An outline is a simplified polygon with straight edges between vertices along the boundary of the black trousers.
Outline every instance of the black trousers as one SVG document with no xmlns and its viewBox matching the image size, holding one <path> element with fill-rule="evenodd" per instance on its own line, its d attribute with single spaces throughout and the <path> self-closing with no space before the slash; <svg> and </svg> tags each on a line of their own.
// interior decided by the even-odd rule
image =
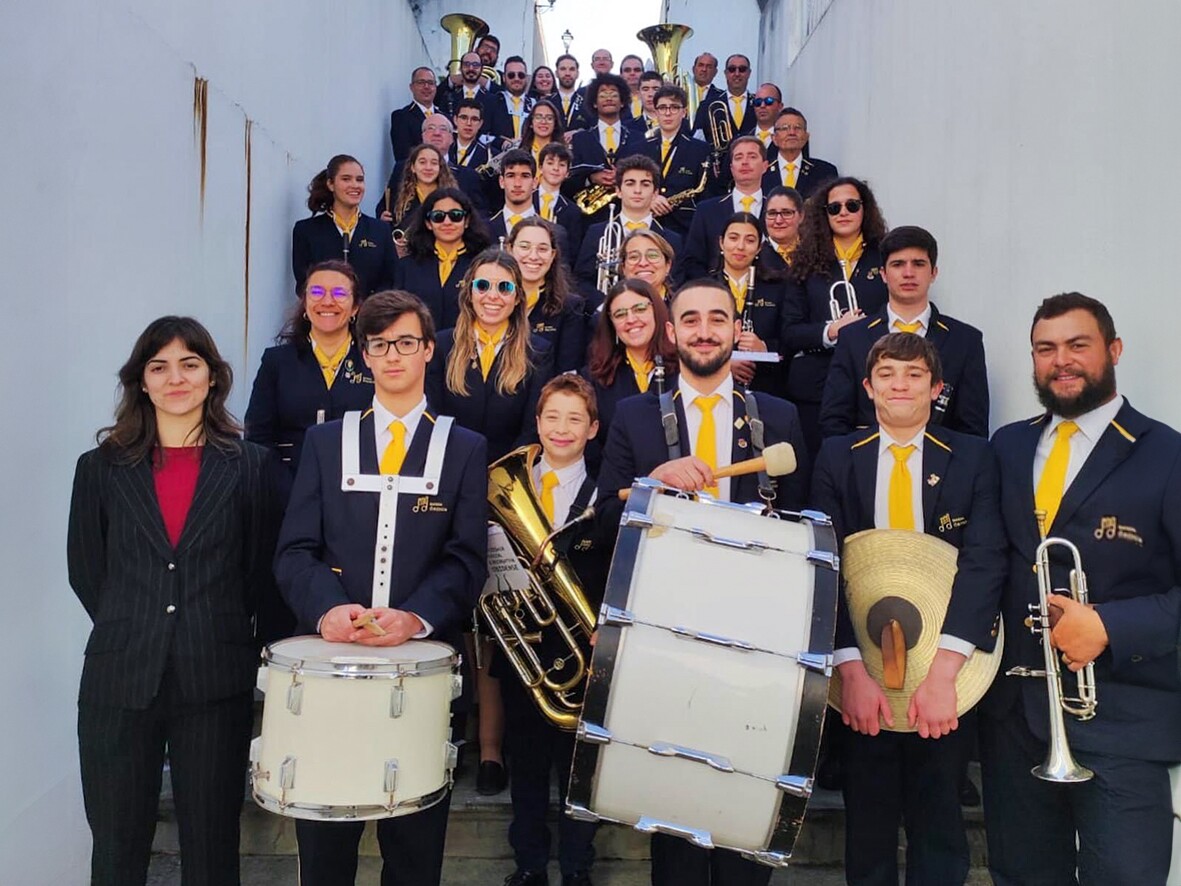
<svg viewBox="0 0 1181 886">
<path fill-rule="evenodd" d="M 383 860 L 381 886 L 438 886 L 441 878 L 445 837 L 451 796 L 449 791 L 442 801 L 427 809 L 413 814 L 376 821 L 376 833 Z M 354 886 L 358 864 L 358 849 L 365 822 L 324 822 L 297 820 L 296 827 L 299 855 L 300 886 Z"/>
<path fill-rule="evenodd" d="M 564 732 L 544 719 L 516 675 L 512 673 L 502 678 L 501 687 L 505 711 L 505 742 L 510 762 L 510 787 L 514 817 L 508 832 L 518 870 L 545 871 L 548 865 L 551 835 L 547 822 L 550 800 L 551 775 L 556 769 L 560 810 L 564 808 L 575 741 L 573 733 Z M 596 823 L 574 820 L 560 811 L 558 820 L 558 855 L 561 874 L 566 877 L 589 871 L 594 859 L 593 841 L 597 828 Z"/>
<path fill-rule="evenodd" d="M 236 886 L 239 882 L 239 821 L 245 789 L 252 722 L 252 695 L 247 693 L 211 702 L 188 704 L 178 699 L 172 679 L 166 673 L 157 696 L 145 711 L 80 703 L 78 726 L 81 775 L 85 810 L 93 837 L 91 886 L 136 886 L 146 881 L 159 802 L 163 763 L 167 751 L 179 834 L 183 886 Z"/>
<path fill-rule="evenodd" d="M 1084 886 L 1161 886 L 1169 873 L 1173 828 L 1170 784 L 1167 763 L 1109 756 L 1071 749 L 1076 760 L 1096 773 L 1090 781 L 1074 784 L 1053 784 L 1034 777 L 1029 770 L 1046 759 L 1046 744 L 1032 735 L 1020 706 L 1013 706 L 1005 717 L 980 716 L 980 744 L 990 871 L 997 886 L 1066 886 L 1080 882 Z M 1128 746 L 1135 744 L 1135 724 L 1128 724 Z"/>
<path fill-rule="evenodd" d="M 768 886 L 772 872 L 772 868 L 744 858 L 735 851 L 721 849 L 707 850 L 696 846 L 684 839 L 663 834 L 654 834 L 651 840 L 651 881 L 654 886 Z"/>
<path fill-rule="evenodd" d="M 910 886 L 951 886 L 965 882 L 971 864 L 959 797 L 959 787 L 965 759 L 972 746 L 975 712 L 961 716 L 958 730 L 938 739 L 924 739 L 916 733 L 881 732 L 873 737 L 847 730 L 842 739 L 846 825 L 845 865 L 847 882 L 859 886 L 898 886 L 898 828 L 903 824 L 907 836 L 906 883 Z"/>
</svg>

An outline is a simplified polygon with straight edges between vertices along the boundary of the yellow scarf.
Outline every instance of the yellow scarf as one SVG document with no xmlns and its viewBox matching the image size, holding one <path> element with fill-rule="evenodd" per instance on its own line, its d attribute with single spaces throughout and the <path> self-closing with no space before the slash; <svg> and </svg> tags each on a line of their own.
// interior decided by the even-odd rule
<svg viewBox="0 0 1181 886">
<path fill-rule="evenodd" d="M 747 276 L 745 273 L 741 278 L 735 279 L 726 272 L 726 279 L 735 300 L 738 314 L 743 314 L 747 293 Z"/>
<path fill-rule="evenodd" d="M 334 210 L 330 210 L 329 213 L 337 227 L 351 240 L 352 235 L 358 223 L 360 215 L 359 207 L 353 214 L 350 220 L 337 215 Z"/>
<path fill-rule="evenodd" d="M 479 359 L 483 378 L 487 380 L 496 356 L 496 348 L 503 340 L 507 332 L 508 325 L 507 321 L 490 333 L 478 325 L 476 327 L 477 340 L 480 346 Z"/>
<path fill-rule="evenodd" d="M 452 252 L 448 253 L 441 244 L 436 243 L 435 248 L 435 253 L 439 260 L 439 273 L 440 285 L 445 285 L 450 276 L 459 255 L 465 253 L 465 247 L 462 243 L 455 248 Z"/>
<path fill-rule="evenodd" d="M 352 344 L 351 337 L 347 338 L 338 350 L 330 356 L 324 352 L 310 335 L 313 353 L 320 367 L 327 388 L 331 389 L 336 378 L 339 369 Z"/>
<path fill-rule="evenodd" d="M 416 195 L 420 204 L 425 202 L 426 198 L 432 193 L 434 189 L 432 186 L 430 190 L 424 190 L 424 185 L 416 185 L 415 188 Z"/>
<path fill-rule="evenodd" d="M 636 360 L 629 351 L 625 351 L 626 359 L 634 375 L 637 386 L 641 393 L 646 393 L 649 387 L 650 379 L 650 374 L 654 368 L 654 362 L 650 360 L 641 362 Z"/>
<path fill-rule="evenodd" d="M 850 279 L 855 269 L 856 265 L 864 250 L 865 244 L 863 236 L 859 234 L 856 240 L 848 250 L 842 250 L 839 244 L 834 240 L 834 249 L 837 259 L 841 262 L 846 282 Z"/>
</svg>

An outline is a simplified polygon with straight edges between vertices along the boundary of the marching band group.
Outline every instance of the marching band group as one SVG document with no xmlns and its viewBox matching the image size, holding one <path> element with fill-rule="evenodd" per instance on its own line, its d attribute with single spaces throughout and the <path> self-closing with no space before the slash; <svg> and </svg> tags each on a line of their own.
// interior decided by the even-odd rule
<svg viewBox="0 0 1181 886">
<path fill-rule="evenodd" d="M 831 667 L 840 677 L 840 715 L 827 721 L 846 808 L 846 879 L 853 884 L 897 884 L 900 825 L 905 828 L 907 884 L 964 883 L 970 863 L 959 794 L 970 754 L 981 759 L 989 867 L 997 884 L 1164 884 L 1170 869 L 1173 820 L 1169 768 L 1181 761 L 1181 683 L 1176 659 L 1181 608 L 1181 437 L 1118 394 L 1114 370 L 1124 348 L 1105 305 L 1077 292 L 1047 297 L 1030 326 L 1034 384 L 1044 413 L 990 432 L 984 339 L 977 328 L 943 313 L 927 297 L 938 274 L 936 238 L 919 226 L 889 227 L 869 185 L 810 155 L 807 120 L 770 81 L 750 92 L 750 59 L 736 52 L 723 63 L 702 52 L 683 83 L 597 49 L 586 85 L 573 55 L 532 71 L 485 33 L 441 83 L 429 67 L 410 72 L 411 102 L 390 116 L 394 171 L 369 216 L 364 165 L 340 153 L 308 185 L 309 212 L 291 234 L 296 300 L 276 345 L 263 353 L 241 432 L 225 408 L 233 374 L 204 327 L 190 318 L 164 317 L 147 326 L 120 372 L 116 418 L 77 464 L 69 525 L 69 581 L 94 622 L 81 681 L 78 734 L 94 884 L 145 883 L 165 754 L 171 768 L 185 884 L 237 884 L 239 832 L 259 646 L 301 633 L 371 648 L 430 638 L 473 653 L 482 665 L 453 710 L 456 739 L 469 731 L 464 713 L 479 710 L 477 776 L 481 792 L 512 791 L 513 886 L 548 884 L 550 775 L 564 800 L 576 737 L 547 720 L 495 648 L 467 632 L 487 575 L 488 466 L 525 443 L 540 446 L 529 473 L 550 527 L 560 527 L 595 505 L 596 515 L 556 541 L 598 609 L 627 489 L 641 476 L 682 491 L 830 516 L 838 541 L 870 528 L 923 532 L 957 548 L 957 569 L 934 660 L 904 709 L 895 709 L 866 667 L 854 611 L 840 595 Z M 1049 535 L 1081 551 L 1091 598 L 1052 595 L 1044 637 L 1062 663 L 1062 681 L 1093 669 L 1094 717 L 1067 720 L 1069 750 L 1094 776 L 1078 784 L 1049 783 L 1029 773 L 1057 745 L 1047 701 L 1055 679 L 1020 679 L 1044 658 L 1028 622 L 1039 597 L 1038 546 Z M 377 822 L 386 884 L 439 884 L 450 796 L 424 810 Z M 659 833 L 652 837 L 652 882 L 661 886 L 766 885 L 773 871 L 742 854 Z M 297 821 L 301 884 L 353 884 L 363 822 Z M 557 854 L 564 886 L 591 883 L 595 823 L 559 816 Z M 1003 664 L 990 690 L 972 711 L 957 705 L 957 673 L 1003 638 Z M 714 476 L 777 443 L 791 443 L 799 466 L 785 477 Z M 404 478 L 422 494 L 349 489 L 354 474 Z M 1060 587 L 1070 564 L 1054 555 L 1045 563 Z"/>
</svg>

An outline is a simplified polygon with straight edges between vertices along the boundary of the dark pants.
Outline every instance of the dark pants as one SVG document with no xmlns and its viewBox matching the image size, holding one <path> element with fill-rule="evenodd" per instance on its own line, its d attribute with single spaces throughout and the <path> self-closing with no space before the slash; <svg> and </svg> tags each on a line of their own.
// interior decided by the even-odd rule
<svg viewBox="0 0 1181 886">
<path fill-rule="evenodd" d="M 436 886 L 440 883 L 448 814 L 451 796 L 449 791 L 441 802 L 418 813 L 376 821 L 376 833 L 383 860 L 381 886 Z M 299 854 L 300 886 L 354 886 L 358 863 L 358 849 L 365 822 L 322 822 L 298 820 L 296 826 Z"/>
<path fill-rule="evenodd" d="M 250 692 L 217 701 L 188 704 L 179 700 L 171 677 L 166 673 L 159 694 L 144 711 L 80 703 L 78 729 L 82 787 L 86 813 L 93 837 L 91 886 L 137 886 L 146 880 L 158 809 L 165 752 L 169 760 L 182 863 L 182 886 L 234 886 L 239 883 L 239 819 L 244 795 L 252 721 L 252 697 Z"/>
<path fill-rule="evenodd" d="M 965 882 L 971 862 L 959 799 L 959 788 L 964 762 L 971 745 L 974 712 L 961 717 L 958 730 L 936 740 L 922 738 L 916 733 L 881 732 L 875 737 L 848 731 L 842 740 L 846 823 L 846 882 L 863 886 L 898 886 L 898 828 L 903 824 L 907 836 L 906 875 L 907 886 L 951 886 Z"/>
<path fill-rule="evenodd" d="M 721 849 L 708 850 L 698 847 L 683 839 L 663 834 L 654 834 L 651 840 L 651 881 L 654 886 L 767 886 L 773 870 L 769 867 L 746 859 L 734 851 Z"/>
<path fill-rule="evenodd" d="M 509 829 L 509 839 L 518 869 L 529 871 L 544 871 L 548 865 L 551 837 L 547 819 L 550 803 L 551 774 L 556 768 L 560 809 L 564 808 L 575 741 L 573 733 L 565 732 L 552 725 L 541 716 L 514 672 L 500 682 L 505 711 L 505 740 L 510 762 L 510 786 L 514 818 Z M 560 811 L 558 819 L 558 857 L 562 875 L 568 877 L 589 871 L 594 859 L 593 839 L 597 828 L 596 823 L 574 820 Z"/>
<path fill-rule="evenodd" d="M 1034 777 L 1029 770 L 1046 759 L 1046 744 L 1031 734 L 1020 707 L 1011 707 L 1004 718 L 981 715 L 980 744 L 990 871 L 997 886 L 1066 886 L 1077 882 L 1085 886 L 1157 886 L 1166 882 L 1170 864 L 1173 824 L 1168 766 L 1164 763 L 1103 755 L 1072 749 L 1076 761 L 1096 773 L 1090 781 L 1074 784 L 1054 784 Z M 1135 747 L 1135 724 L 1128 724 L 1128 743 Z"/>
<path fill-rule="evenodd" d="M 797 409 L 801 430 L 808 452 L 810 463 L 814 463 L 823 439 L 820 427 L 820 402 L 797 400 L 794 403 Z"/>
</svg>

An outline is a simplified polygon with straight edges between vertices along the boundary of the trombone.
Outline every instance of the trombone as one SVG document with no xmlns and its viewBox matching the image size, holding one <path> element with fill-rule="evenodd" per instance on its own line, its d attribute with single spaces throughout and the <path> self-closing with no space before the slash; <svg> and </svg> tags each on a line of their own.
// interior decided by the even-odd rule
<svg viewBox="0 0 1181 886">
<path fill-rule="evenodd" d="M 734 136 L 733 128 L 730 121 L 730 115 L 728 106 L 725 101 L 715 100 L 708 105 L 707 110 L 708 137 L 713 149 L 713 163 L 715 179 L 721 176 L 721 159 L 727 150 Z"/>
<path fill-rule="evenodd" d="M 859 309 L 855 289 L 849 281 L 842 279 L 831 284 L 829 292 L 829 307 L 831 320 L 835 322 L 840 319 L 844 312 L 837 296 L 837 290 L 841 287 L 845 288 L 849 312 L 856 313 Z"/>
<path fill-rule="evenodd" d="M 610 207 L 608 220 L 599 241 L 597 253 L 597 267 L 596 290 L 606 293 L 619 278 L 620 252 L 623 236 L 623 226 L 621 220 L 616 218 L 614 203 Z"/>
<path fill-rule="evenodd" d="M 1028 605 L 1031 615 L 1027 622 L 1033 634 L 1040 635 L 1043 652 L 1044 669 L 1034 669 L 1020 666 L 1009 669 L 1006 674 L 1012 676 L 1043 678 L 1047 681 L 1049 708 L 1049 742 L 1045 761 L 1031 770 L 1033 775 L 1046 781 L 1058 783 L 1075 783 L 1090 780 L 1094 773 L 1074 760 L 1067 738 L 1064 715 L 1069 714 L 1083 722 L 1096 716 L 1097 700 L 1093 661 L 1077 672 L 1077 696 L 1064 696 L 1061 665 L 1048 635 L 1051 628 L 1049 599 L 1054 592 L 1050 571 L 1050 550 L 1055 547 L 1065 547 L 1074 561 L 1069 577 L 1071 597 L 1085 606 L 1089 601 L 1089 592 L 1079 550 L 1073 543 L 1063 538 L 1044 536 L 1044 513 L 1038 512 L 1038 521 L 1044 538 L 1036 550 L 1036 567 L 1040 602 Z"/>
</svg>

